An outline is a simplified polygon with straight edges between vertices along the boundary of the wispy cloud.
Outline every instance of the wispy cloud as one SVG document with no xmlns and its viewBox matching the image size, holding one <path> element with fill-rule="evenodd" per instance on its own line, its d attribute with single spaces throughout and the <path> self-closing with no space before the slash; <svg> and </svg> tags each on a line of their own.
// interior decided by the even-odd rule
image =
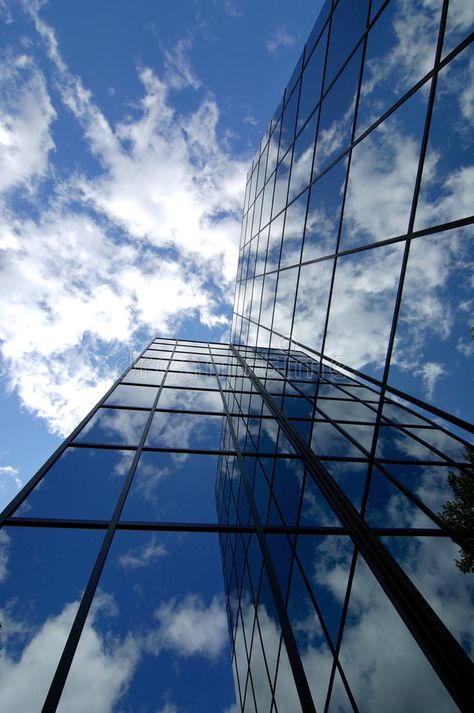
<svg viewBox="0 0 474 713">
<path fill-rule="evenodd" d="M 111 378 L 111 363 L 118 358 L 120 347 L 133 345 L 137 335 L 176 332 L 182 320 L 194 316 L 207 328 L 227 328 L 237 256 L 246 163 L 230 155 L 219 132 L 219 109 L 215 100 L 204 91 L 188 60 L 189 40 L 183 40 L 165 54 L 166 68 L 162 78 L 145 66 L 137 69 L 143 92 L 133 114 L 112 125 L 80 78 L 72 74 L 62 56 L 54 30 L 42 20 L 36 5 L 26 5 L 52 67 L 55 90 L 82 132 L 84 150 L 98 158 L 95 168 L 67 174 L 56 162 L 53 134 L 56 115 L 47 78 L 33 54 L 11 55 L 0 65 L 0 92 L 4 100 L 0 123 L 0 229 L 2 253 L 0 303 L 4 318 L 0 326 L 3 358 L 8 382 L 28 409 L 46 419 L 51 429 L 65 435 L 104 391 Z M 180 114 L 172 97 L 185 86 L 201 92 L 196 110 Z M 20 189 L 24 210 L 18 210 L 17 193 Z"/>
<path fill-rule="evenodd" d="M 269 53 L 273 55 L 278 55 L 283 50 L 291 48 L 296 43 L 296 37 L 289 32 L 284 26 L 275 29 L 269 36 L 266 41 L 266 48 Z"/>
<path fill-rule="evenodd" d="M 118 562 L 119 566 L 125 569 L 139 569 L 147 567 L 155 562 L 162 557 L 167 555 L 167 551 L 165 546 L 157 541 L 156 537 L 152 537 L 149 542 L 142 546 L 130 549 L 129 551 L 119 557 Z"/>
</svg>

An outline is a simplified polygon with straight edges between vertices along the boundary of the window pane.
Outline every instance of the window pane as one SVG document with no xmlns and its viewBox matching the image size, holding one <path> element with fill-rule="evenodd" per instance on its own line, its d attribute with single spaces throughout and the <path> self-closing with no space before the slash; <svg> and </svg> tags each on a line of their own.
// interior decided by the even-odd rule
<svg viewBox="0 0 474 713">
<path fill-rule="evenodd" d="M 82 592 L 86 585 L 103 537 L 102 531 L 35 528 L 8 527 L 0 531 L 0 547 L 2 567 L 2 580 L 0 586 L 0 597 L 2 652 L 0 671 L 0 707 L 5 711 L 24 711 L 30 713 L 40 713 L 78 608 Z"/>
<path fill-rule="evenodd" d="M 111 517 L 126 476 L 131 464 L 134 452 L 128 451 L 81 448 L 67 448 L 14 514 L 23 517 L 41 517 L 83 519 L 106 519 Z"/>
<path fill-rule="evenodd" d="M 180 454 L 156 453 L 144 452 L 141 457 L 122 513 L 122 519 L 131 520 L 178 522 L 216 522 L 215 487 L 217 458 L 212 456 Z"/>
</svg>

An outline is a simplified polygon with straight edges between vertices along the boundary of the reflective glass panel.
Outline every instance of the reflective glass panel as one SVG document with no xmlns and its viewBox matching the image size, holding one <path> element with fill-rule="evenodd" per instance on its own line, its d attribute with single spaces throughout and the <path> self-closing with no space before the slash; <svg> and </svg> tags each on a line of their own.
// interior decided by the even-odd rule
<svg viewBox="0 0 474 713">
<path fill-rule="evenodd" d="M 114 390 L 110 396 L 106 399 L 105 404 L 109 406 L 114 405 L 139 407 L 146 408 L 152 408 L 158 389 L 144 386 L 118 385 Z"/>
<path fill-rule="evenodd" d="M 334 261 L 330 259 L 315 263 L 302 265 L 299 277 L 298 290 L 293 328 L 292 338 L 318 351 L 321 349 L 326 317 L 328 299 Z"/>
<path fill-rule="evenodd" d="M 216 522 L 215 485 L 217 461 L 216 457 L 200 455 L 144 452 L 140 459 L 122 513 L 122 519 L 133 520 L 176 522 Z"/>
<path fill-rule="evenodd" d="M 147 446 L 166 448 L 204 449 L 219 450 L 219 439 L 222 422 L 222 416 L 209 416 L 178 413 L 167 413 L 161 412 L 154 415 L 145 444 Z"/>
<path fill-rule="evenodd" d="M 311 188 L 306 225 L 302 258 L 304 261 L 334 253 L 336 249 L 340 218 L 340 213 L 346 176 L 347 160 L 343 159 L 322 176 Z"/>
<path fill-rule="evenodd" d="M 15 515 L 23 517 L 41 517 L 83 519 L 105 519 L 111 517 L 132 461 L 134 451 L 127 451 L 71 447 L 66 449 L 50 468 L 47 473 L 17 510 Z"/>
<path fill-rule="evenodd" d="M 453 711 L 456 707 L 439 679 L 363 560 L 359 556 L 352 587 L 347 618 L 343 636 L 339 659 L 358 706 L 369 713 L 376 713 L 383 709 L 387 713 L 398 713 L 402 710 L 420 710 L 444 712 Z M 385 636 L 378 635 L 382 630 Z"/>
<path fill-rule="evenodd" d="M 208 713 L 211 709 L 224 710 L 235 702 L 230 665 L 230 655 L 219 550 L 216 536 L 203 534 L 127 532 L 117 532 L 115 537 L 65 685 L 58 710 L 64 713 L 74 710 L 76 702 L 87 703 L 87 710 L 130 710 L 154 713 L 158 710 L 189 710 Z"/>
<path fill-rule="evenodd" d="M 159 386 L 161 382 L 165 372 L 155 372 L 142 369 L 136 369 L 132 369 L 124 376 L 123 381 L 128 382 L 139 384 L 150 385 L 154 385 Z"/>
<path fill-rule="evenodd" d="M 223 408 L 222 399 L 219 391 L 211 391 L 184 389 L 163 388 L 157 406 L 158 409 L 166 409 L 192 411 L 207 411 L 222 412 Z"/>
<path fill-rule="evenodd" d="M 362 369 L 373 377 L 382 375 L 391 327 L 403 251 L 403 246 L 397 244 L 345 256 L 338 259 L 333 293 L 332 297 L 325 350 L 326 355 L 356 369 Z"/>
<path fill-rule="evenodd" d="M 103 531 L 84 530 L 36 528 L 6 528 L 0 531 L 0 553 L 1 569 L 0 598 L 2 652 L 0 666 L 0 707 L 5 711 L 40 713 L 77 611 L 82 593 L 86 585 L 103 537 Z"/>
<path fill-rule="evenodd" d="M 119 409 L 101 408 L 96 413 L 86 424 L 74 440 L 79 442 L 130 445 L 137 445 L 142 435 L 149 413 L 141 411 L 132 411 L 124 409 Z"/>
<path fill-rule="evenodd" d="M 341 249 L 345 250 L 353 246 L 380 241 L 405 234 L 408 227 L 419 160 L 420 148 L 426 113 L 427 92 L 419 90 L 354 148 L 352 154 L 342 228 Z"/>
</svg>

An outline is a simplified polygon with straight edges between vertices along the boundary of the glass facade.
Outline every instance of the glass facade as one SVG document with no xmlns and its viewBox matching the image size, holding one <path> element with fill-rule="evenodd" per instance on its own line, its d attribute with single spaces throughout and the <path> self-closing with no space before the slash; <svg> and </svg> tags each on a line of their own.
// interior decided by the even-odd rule
<svg viewBox="0 0 474 713">
<path fill-rule="evenodd" d="M 472 619 L 474 556 L 472 410 L 471 326 L 472 202 L 472 10 L 462 1 L 334 0 L 325 4 L 254 160 L 247 181 L 230 345 L 158 338 L 152 342 L 0 516 L 0 708 L 11 711 L 179 713 L 201 711 L 280 713 L 472 710 L 474 631 Z"/>
</svg>

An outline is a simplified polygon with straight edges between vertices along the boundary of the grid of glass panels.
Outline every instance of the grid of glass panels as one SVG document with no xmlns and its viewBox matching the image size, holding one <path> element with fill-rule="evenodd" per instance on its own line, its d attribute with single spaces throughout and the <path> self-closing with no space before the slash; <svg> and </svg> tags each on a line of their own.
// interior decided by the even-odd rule
<svg viewBox="0 0 474 713">
<path fill-rule="evenodd" d="M 215 478 L 219 454 L 233 455 L 234 450 L 219 446 L 224 407 L 219 380 L 237 376 L 240 366 L 226 345 L 156 338 L 146 349 L 1 515 L 0 544 L 0 621 L 1 625 L 0 702 L 1 710 L 36 711 L 139 711 L 143 712 L 231 710 L 235 700 L 221 563 L 215 502 Z"/>
<path fill-rule="evenodd" d="M 244 454 L 237 476 L 234 461 L 220 470 L 220 513 L 225 522 L 246 522 L 249 515 L 241 490 L 251 491 L 277 583 L 264 582 L 278 604 L 271 614 L 261 594 L 262 581 L 253 581 L 251 538 L 225 534 L 223 547 L 233 638 L 234 669 L 240 704 L 246 710 L 287 707 L 279 697 L 287 679 L 278 677 L 278 656 L 262 665 L 260 652 L 269 620 L 276 621 L 273 641 L 284 641 L 303 710 L 424 710 L 469 709 L 468 697 L 453 703 L 437 676 L 452 691 L 473 676 L 471 663 L 457 675 L 441 662 L 445 630 L 438 628 L 438 656 L 413 624 L 401 601 L 405 595 L 423 619 L 425 604 L 432 608 L 462 650 L 472 657 L 474 646 L 467 613 L 472 604 L 472 388 L 472 301 L 470 267 L 473 255 L 472 176 L 473 137 L 470 105 L 474 10 L 458 1 L 336 0 L 326 2 L 261 143 L 247 178 L 231 340 L 256 396 L 255 407 L 273 415 L 279 425 L 253 418 L 233 419 L 234 441 Z M 387 579 L 394 560 L 409 580 L 397 595 Z M 455 625 L 458 602 L 467 607 Z M 235 396 L 246 410 L 250 398 Z M 296 528 L 283 537 L 281 527 Z"/>
<path fill-rule="evenodd" d="M 451 415 L 451 422 L 462 426 L 473 421 L 473 400 L 462 384 L 472 383 L 472 301 L 470 269 L 474 253 L 472 205 L 473 143 L 471 95 L 473 6 L 460 0 L 411 1 L 336 0 L 325 4 L 260 146 L 247 178 L 232 336 L 233 343 L 307 350 L 324 361 L 363 375 L 392 394 L 402 394 Z"/>
<path fill-rule="evenodd" d="M 472 219 L 469 215 L 472 143 L 468 130 L 472 46 L 470 5 L 460 1 L 334 0 L 323 8 L 252 166 L 247 182 L 231 345 L 156 338 L 2 514 L 0 536 L 1 624 L 0 701 L 7 710 L 45 711 L 86 709 L 105 711 L 232 710 L 231 657 L 237 707 L 244 711 L 469 711 L 474 635 L 471 625 L 473 551 L 471 402 L 460 384 L 467 383 L 470 333 L 467 265 L 472 256 Z M 225 588 L 229 639 L 221 589 Z"/>
<path fill-rule="evenodd" d="M 222 554 L 232 637 L 234 677 L 241 710 L 402 710 L 433 711 L 468 710 L 467 699 L 452 699 L 453 687 L 435 663 L 420 624 L 425 616 L 443 620 L 438 634 L 446 647 L 448 639 L 468 672 L 472 670 L 474 632 L 471 619 L 473 554 L 469 488 L 474 453 L 467 443 L 405 404 L 385 397 L 380 413 L 381 390 L 329 366 L 323 368 L 303 352 L 235 345 L 234 351 L 246 375 L 228 379 L 226 398 L 229 414 L 220 445 L 235 444 L 236 455 L 221 457 L 216 489 L 220 522 L 245 527 L 254 523 L 255 535 L 247 531 L 221 534 Z M 408 611 L 388 580 L 394 576 L 399 583 L 407 580 Z M 375 430 L 379 431 L 376 451 L 373 446 Z M 413 626 L 412 618 L 420 617 L 419 627 Z"/>
</svg>

